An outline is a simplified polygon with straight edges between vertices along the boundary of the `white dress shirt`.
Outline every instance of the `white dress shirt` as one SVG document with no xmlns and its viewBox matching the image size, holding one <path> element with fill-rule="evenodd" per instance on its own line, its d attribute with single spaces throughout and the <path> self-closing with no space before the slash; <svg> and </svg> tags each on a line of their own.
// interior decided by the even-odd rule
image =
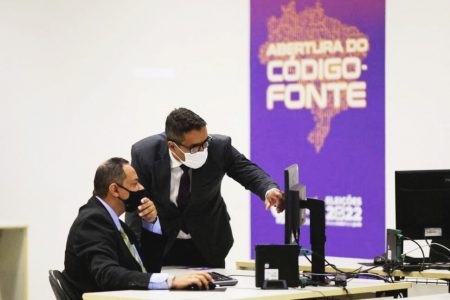
<svg viewBox="0 0 450 300">
<path fill-rule="evenodd" d="M 172 152 L 172 151 L 169 150 L 169 154 L 171 163 L 171 169 L 170 192 L 170 201 L 174 203 L 177 207 L 178 206 L 177 202 L 177 198 L 179 190 L 180 183 L 181 177 L 184 171 L 183 171 L 181 167 L 182 163 L 176 159 Z M 178 234 L 177 238 L 182 239 L 191 239 L 191 235 L 186 233 L 181 230 L 180 230 Z M 189 175 L 191 178 L 192 171 L 193 170 L 189 169 Z"/>
</svg>

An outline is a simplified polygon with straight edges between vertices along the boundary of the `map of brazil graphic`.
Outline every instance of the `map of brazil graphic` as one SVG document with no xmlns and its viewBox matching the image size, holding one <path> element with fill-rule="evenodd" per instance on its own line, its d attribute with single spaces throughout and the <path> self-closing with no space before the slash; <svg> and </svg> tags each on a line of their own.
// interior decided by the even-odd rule
<svg viewBox="0 0 450 300">
<path fill-rule="evenodd" d="M 326 206 L 327 240 L 326 248 L 329 255 L 371 257 L 382 252 L 384 245 L 384 142 L 385 135 L 384 112 L 384 35 L 385 1 L 343 1 L 307 0 L 287 1 L 251 0 L 251 157 L 281 184 L 283 169 L 294 162 L 300 165 L 300 181 L 307 185 L 307 196 L 324 200 Z M 257 243 L 283 243 L 284 214 L 266 213 L 256 196 L 252 196 L 252 250 Z M 307 247 L 309 242 L 309 228 L 308 223 L 302 228 L 301 243 Z M 362 246 L 344 251 L 342 244 L 357 242 Z"/>
</svg>

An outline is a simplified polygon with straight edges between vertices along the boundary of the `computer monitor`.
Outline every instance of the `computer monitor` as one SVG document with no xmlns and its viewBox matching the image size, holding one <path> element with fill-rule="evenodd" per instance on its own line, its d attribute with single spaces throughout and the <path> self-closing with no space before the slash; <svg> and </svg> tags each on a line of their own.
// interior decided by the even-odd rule
<svg viewBox="0 0 450 300">
<path fill-rule="evenodd" d="M 300 226 L 304 223 L 306 218 L 305 210 L 308 209 L 310 213 L 310 222 L 309 226 L 312 257 L 311 258 L 312 284 L 317 285 L 327 285 L 325 273 L 325 242 L 326 238 L 325 231 L 325 206 L 323 200 L 306 198 L 306 187 L 299 183 L 299 172 L 297 164 L 293 164 L 284 170 L 285 184 L 285 244 L 295 245 L 300 246 Z"/>
<path fill-rule="evenodd" d="M 299 172 L 297 164 L 293 164 L 284 170 L 285 188 L 285 244 L 295 244 L 299 245 L 300 240 L 300 226 L 305 222 L 306 216 L 305 209 L 300 207 L 300 200 L 306 200 L 306 187 L 299 183 Z"/>
<path fill-rule="evenodd" d="M 395 178 L 396 228 L 401 230 L 403 236 L 415 240 L 431 240 L 438 243 L 449 245 L 450 237 L 450 170 L 414 170 L 410 171 L 395 171 Z M 441 261 L 443 260 L 433 256 L 433 250 L 430 254 L 430 261 Z M 442 249 L 434 252 L 446 251 Z M 447 257 L 450 254 L 446 253 Z"/>
</svg>

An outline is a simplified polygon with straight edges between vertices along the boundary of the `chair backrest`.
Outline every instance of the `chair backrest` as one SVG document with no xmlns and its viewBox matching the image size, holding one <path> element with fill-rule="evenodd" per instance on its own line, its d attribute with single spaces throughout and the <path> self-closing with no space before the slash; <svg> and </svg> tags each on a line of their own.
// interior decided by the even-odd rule
<svg viewBox="0 0 450 300">
<path fill-rule="evenodd" d="M 49 281 L 56 298 L 56 300 L 82 300 L 81 295 L 73 288 L 71 283 L 67 281 L 67 280 L 61 272 L 57 270 L 49 270 Z"/>
</svg>

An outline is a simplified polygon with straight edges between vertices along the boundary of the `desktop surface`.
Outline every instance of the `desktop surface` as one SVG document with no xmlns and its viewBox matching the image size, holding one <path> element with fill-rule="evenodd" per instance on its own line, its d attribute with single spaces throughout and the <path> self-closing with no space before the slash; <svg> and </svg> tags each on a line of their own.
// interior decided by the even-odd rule
<svg viewBox="0 0 450 300">
<path fill-rule="evenodd" d="M 165 299 L 169 300 L 182 298 L 183 299 L 213 299 L 217 300 L 228 299 L 308 299 L 332 296 L 346 296 L 346 291 L 341 287 L 336 287 L 332 285 L 324 287 L 316 287 L 308 286 L 304 288 L 291 288 L 284 290 L 263 290 L 255 287 L 255 272 L 246 270 L 214 269 L 204 271 L 215 271 L 238 279 L 237 285 L 229 287 L 224 291 L 182 291 L 154 290 L 148 291 L 134 290 L 107 292 L 87 293 L 83 295 L 83 300 L 123 299 L 121 300 L 154 299 Z M 411 283 L 385 283 L 381 280 L 355 279 L 349 282 L 347 289 L 350 294 L 358 294 L 373 293 L 383 291 L 404 290 L 411 287 Z M 175 275 L 189 270 L 185 268 L 164 268 L 162 272 L 167 272 Z"/>
<path fill-rule="evenodd" d="M 407 271 L 397 270 L 393 271 L 391 275 L 397 277 L 409 277 L 420 278 L 437 279 L 450 280 L 450 271 L 441 269 L 427 269 L 420 272 L 418 271 Z M 373 260 L 353 258 L 331 257 L 327 257 L 327 260 L 338 267 L 341 271 L 348 272 L 354 272 L 363 268 L 368 268 L 367 266 L 360 264 L 362 263 L 372 265 Z M 255 262 L 251 259 L 246 261 L 240 261 L 236 262 L 236 268 L 240 270 L 255 270 Z M 303 257 L 299 257 L 299 270 L 309 272 L 311 271 L 311 264 Z M 383 276 L 387 275 L 387 273 L 383 271 L 383 266 L 379 266 L 370 270 L 369 273 L 371 273 Z M 331 273 L 336 271 L 331 267 L 326 265 L 325 271 Z"/>
</svg>

